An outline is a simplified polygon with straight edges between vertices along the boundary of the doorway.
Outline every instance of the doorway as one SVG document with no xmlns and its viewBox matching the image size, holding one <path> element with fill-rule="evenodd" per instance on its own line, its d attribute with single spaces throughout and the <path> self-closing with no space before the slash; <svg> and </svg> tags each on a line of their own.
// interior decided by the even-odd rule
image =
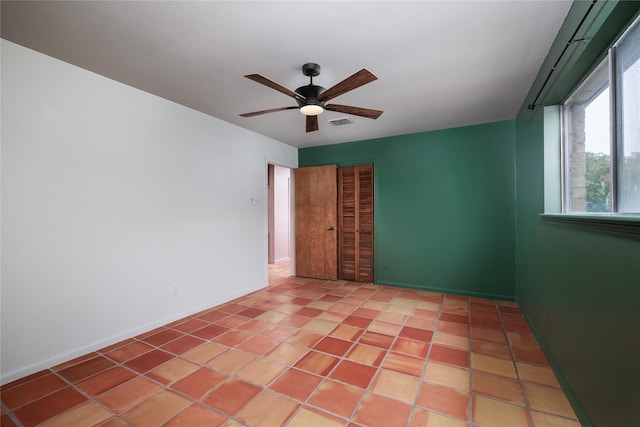
<svg viewBox="0 0 640 427">
<path fill-rule="evenodd" d="M 291 170 L 290 168 L 268 163 L 267 168 L 267 182 L 268 226 L 268 258 L 269 276 L 272 272 L 279 276 L 289 276 L 291 273 L 291 264 L 293 253 L 292 245 L 291 198 Z"/>
</svg>

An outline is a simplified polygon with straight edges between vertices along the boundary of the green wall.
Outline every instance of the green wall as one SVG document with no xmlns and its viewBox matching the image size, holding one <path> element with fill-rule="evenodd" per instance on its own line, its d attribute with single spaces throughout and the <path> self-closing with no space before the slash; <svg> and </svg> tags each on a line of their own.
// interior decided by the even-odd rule
<svg viewBox="0 0 640 427">
<path fill-rule="evenodd" d="M 516 224 L 517 296 L 521 307 L 535 330 L 584 424 L 605 427 L 640 425 L 640 239 L 638 235 L 639 222 L 630 222 L 612 232 L 606 221 L 596 227 L 573 221 L 543 217 L 545 179 L 551 178 L 544 170 L 544 112 L 542 108 L 530 111 L 523 107 L 516 120 Z M 640 8 L 640 2 L 599 2 L 594 21 L 590 23 L 589 44 L 578 48 L 551 81 L 544 104 L 548 105 L 562 101 Z M 588 6 L 589 2 L 575 2 L 573 7 L 527 99 L 532 99 L 567 40 Z"/>
<path fill-rule="evenodd" d="M 637 425 L 640 419 L 640 308 L 640 237 L 628 227 L 629 234 L 608 231 L 597 228 L 579 227 L 571 222 L 552 221 L 541 216 L 544 210 L 544 195 L 542 119 L 543 114 L 541 109 L 527 117 L 518 118 L 516 126 L 517 142 L 516 154 L 517 174 L 517 295 L 520 305 L 544 346 L 585 425 L 593 425 L 602 427 Z"/>
<path fill-rule="evenodd" d="M 376 170 L 376 283 L 485 296 L 509 298 L 516 297 L 585 426 L 610 427 L 640 426 L 640 219 L 623 224 L 601 220 L 599 226 L 545 216 L 545 192 L 558 191 L 558 173 L 545 173 L 545 137 L 558 122 L 545 119 L 544 109 L 527 110 L 591 2 L 575 1 L 515 121 L 511 121 L 299 150 L 299 166 L 330 164 L 347 165 L 374 162 Z M 586 43 L 572 43 L 539 100 L 544 105 L 560 104 L 640 10 L 640 1 L 598 1 L 585 24 L 586 31 L 576 36 L 588 38 Z M 557 194 L 546 194 L 547 204 L 557 211 Z M 547 151 L 547 161 L 558 157 Z"/>
<path fill-rule="evenodd" d="M 309 148 L 299 150 L 299 167 L 328 164 L 347 165 L 373 163 L 375 172 L 375 283 L 505 299 L 515 299 L 515 198 L 515 123 L 511 121 L 494 123 L 357 142 Z"/>
</svg>

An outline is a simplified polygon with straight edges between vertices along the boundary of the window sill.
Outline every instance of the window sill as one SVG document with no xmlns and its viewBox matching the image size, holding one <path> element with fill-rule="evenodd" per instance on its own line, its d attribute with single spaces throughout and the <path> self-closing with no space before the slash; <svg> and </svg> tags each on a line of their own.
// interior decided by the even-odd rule
<svg viewBox="0 0 640 427">
<path fill-rule="evenodd" d="M 601 214 L 541 214 L 540 216 L 543 222 L 559 224 L 564 224 L 576 227 L 625 235 L 640 238 L 640 215 Z"/>
</svg>

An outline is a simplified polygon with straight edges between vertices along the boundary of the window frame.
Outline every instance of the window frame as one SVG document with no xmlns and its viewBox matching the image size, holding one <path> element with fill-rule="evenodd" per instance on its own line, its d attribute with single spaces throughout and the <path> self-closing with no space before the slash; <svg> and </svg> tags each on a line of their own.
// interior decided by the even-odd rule
<svg viewBox="0 0 640 427">
<path fill-rule="evenodd" d="M 629 33 L 640 26 L 640 16 L 637 16 L 633 22 L 615 42 L 608 48 L 606 52 L 583 77 L 578 84 L 560 104 L 560 120 L 561 132 L 560 136 L 561 176 L 561 216 L 575 218 L 586 217 L 594 217 L 619 218 L 626 223 L 630 220 L 640 220 L 640 212 L 619 212 L 619 199 L 621 194 L 622 170 L 619 156 L 624 156 L 621 126 L 623 122 L 619 116 L 619 108 L 620 98 L 618 97 L 619 89 L 617 78 L 617 51 L 618 47 Z M 568 135 L 568 129 L 566 106 L 583 86 L 599 69 L 604 61 L 608 61 L 609 114 L 610 158 L 611 212 L 605 212 L 573 211 L 568 209 L 572 206 L 570 198 L 572 197 L 570 189 L 571 182 L 570 171 L 570 159 L 569 154 L 571 141 Z M 551 218 L 558 219 L 558 215 L 547 215 Z"/>
<path fill-rule="evenodd" d="M 613 100 L 612 93 L 613 89 L 611 83 L 611 59 L 608 53 L 593 66 L 576 87 L 565 99 L 560 105 L 561 117 L 561 161 L 562 169 L 561 173 L 562 209 L 562 213 L 580 215 L 584 214 L 593 215 L 609 215 L 616 213 L 615 204 L 616 197 L 615 192 L 616 186 L 615 186 L 612 160 L 615 156 L 611 123 L 615 123 L 615 117 L 611 109 Z M 573 207 L 572 196 L 573 198 L 571 173 L 572 167 L 572 148 L 568 146 L 573 143 L 569 136 L 573 127 L 569 128 L 568 111 L 567 105 L 574 100 L 574 96 L 586 86 L 593 83 L 589 80 L 593 77 L 598 75 L 602 70 L 606 71 L 607 80 L 606 85 L 601 87 L 589 96 L 590 102 L 596 100 L 605 90 L 609 90 L 609 145 L 611 192 L 611 212 L 603 211 L 599 212 L 574 210 L 569 210 L 569 207 Z M 586 107 L 584 113 L 586 116 Z"/>
</svg>

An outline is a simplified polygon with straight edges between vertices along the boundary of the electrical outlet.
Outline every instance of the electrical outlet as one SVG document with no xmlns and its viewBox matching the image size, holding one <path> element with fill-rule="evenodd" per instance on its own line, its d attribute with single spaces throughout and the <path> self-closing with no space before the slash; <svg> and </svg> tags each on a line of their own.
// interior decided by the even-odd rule
<svg viewBox="0 0 640 427">
<path fill-rule="evenodd" d="M 179 286 L 175 285 L 170 288 L 170 296 L 177 296 L 178 292 L 178 287 Z"/>
</svg>

